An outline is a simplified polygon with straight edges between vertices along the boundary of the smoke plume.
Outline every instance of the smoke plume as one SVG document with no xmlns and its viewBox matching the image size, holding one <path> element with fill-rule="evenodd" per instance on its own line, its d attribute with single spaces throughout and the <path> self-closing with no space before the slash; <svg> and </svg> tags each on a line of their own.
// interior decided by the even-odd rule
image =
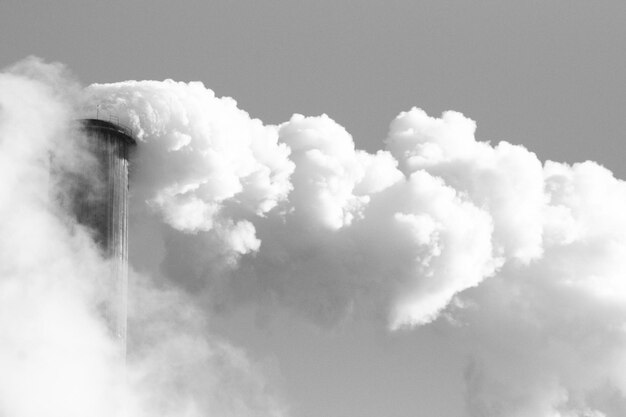
<svg viewBox="0 0 626 417">
<path fill-rule="evenodd" d="M 130 347 L 126 366 L 123 352 L 102 314 L 111 301 L 110 268 L 89 230 L 77 223 L 69 199 L 75 187 L 87 185 L 97 186 L 97 178 L 90 178 L 94 162 L 74 125 L 83 92 L 61 65 L 44 63 L 37 58 L 30 58 L 0 73 L 0 302 L 0 415 L 12 417 L 125 416 L 281 416 L 285 409 L 256 366 L 242 350 L 211 334 L 205 317 L 182 292 L 167 286 L 156 286 L 150 277 L 132 273 Z"/>
<path fill-rule="evenodd" d="M 39 415 L 25 396 L 63 374 L 63 393 L 79 387 L 87 391 L 72 408 L 50 395 L 61 416 L 86 414 L 108 389 L 118 400 L 98 406 L 103 415 L 115 415 L 123 399 L 134 415 L 283 415 L 285 408 L 244 352 L 223 341 L 207 337 L 209 316 L 249 305 L 267 312 L 281 308 L 323 327 L 352 320 L 370 320 L 397 331 L 420 331 L 420 326 L 439 325 L 458 344 L 459 353 L 470 358 L 465 373 L 467 411 L 470 416 L 621 417 L 626 411 L 626 341 L 624 337 L 626 318 L 626 185 L 594 161 L 571 165 L 542 160 L 521 145 L 477 141 L 475 121 L 450 110 L 437 119 L 416 108 L 400 113 L 391 123 L 382 151 L 370 153 L 357 149 L 349 132 L 326 115 L 311 117 L 296 115 L 280 125 L 266 125 L 239 109 L 234 99 L 217 97 L 200 83 L 137 81 L 92 85 L 84 90 L 57 80 L 59 68 L 33 61 L 2 73 L 0 84 L 0 202 L 0 329 L 0 369 L 10 369 L 0 377 L 0 410 L 11 416 Z M 70 119 L 97 107 L 104 113 L 119 115 L 134 131 L 140 144 L 132 165 L 131 221 L 134 225 L 135 308 L 132 317 L 128 385 L 118 383 L 114 369 L 116 351 L 98 314 L 98 283 L 106 264 L 88 235 L 57 202 L 68 185 L 53 172 L 80 172 L 88 157 L 80 155 L 68 129 Z M 23 386 L 34 379 L 40 387 Z"/>
</svg>

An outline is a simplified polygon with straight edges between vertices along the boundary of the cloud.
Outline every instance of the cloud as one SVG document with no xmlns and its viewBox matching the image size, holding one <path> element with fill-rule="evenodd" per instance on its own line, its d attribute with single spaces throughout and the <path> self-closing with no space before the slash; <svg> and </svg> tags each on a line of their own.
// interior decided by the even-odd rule
<svg viewBox="0 0 626 417">
<path fill-rule="evenodd" d="M 195 289 L 210 288 L 207 297 L 222 305 L 224 297 L 245 302 L 276 302 L 318 322 L 333 323 L 354 312 L 387 316 L 391 328 L 427 323 L 435 319 L 456 293 L 479 283 L 502 263 L 501 255 L 492 246 L 492 219 L 489 212 L 471 200 L 464 189 L 459 190 L 427 170 L 403 172 L 397 167 L 405 162 L 395 154 L 393 149 L 372 154 L 356 149 L 349 132 L 327 116 L 309 117 L 297 115 L 279 126 L 266 126 L 235 106 L 233 99 L 216 97 L 199 83 L 143 81 L 90 86 L 87 107 L 99 104 L 113 114 L 124 114 L 142 142 L 136 170 L 136 201 L 147 206 L 175 230 L 196 236 L 187 237 L 170 229 L 162 232 L 166 248 L 164 268 L 173 280 Z M 470 138 L 468 146 L 491 148 Z M 487 193 L 487 185 L 476 192 Z M 389 143 L 397 139 L 392 132 Z"/>
<path fill-rule="evenodd" d="M 557 416 L 618 416 L 626 412 L 625 383 L 623 372 L 626 358 L 624 354 L 626 311 L 624 307 L 624 253 L 626 245 L 622 212 L 625 208 L 626 188 L 623 181 L 615 179 L 608 170 L 592 162 L 570 165 L 547 162 L 544 168 L 546 202 L 544 224 L 544 255 L 529 265 L 512 264 L 502 270 L 497 277 L 460 296 L 461 303 L 469 307 L 458 311 L 463 343 L 469 345 L 476 362 L 467 370 L 468 402 L 472 415 Z"/>
<path fill-rule="evenodd" d="M 91 99 L 104 101 L 112 113 L 125 114 L 140 135 L 145 152 L 154 160 L 174 162 L 138 166 L 142 196 L 152 211 L 145 215 L 162 217 L 171 227 L 162 230 L 165 274 L 219 311 L 229 311 L 242 304 L 278 306 L 325 326 L 352 318 L 384 320 L 391 329 L 408 329 L 434 322 L 446 328 L 473 359 L 466 371 L 468 413 L 475 416 L 611 416 L 623 409 L 624 317 L 624 184 L 594 162 L 572 165 L 541 161 L 524 147 L 503 142 L 495 145 L 475 139 L 476 123 L 458 112 L 446 112 L 438 119 L 417 108 L 401 113 L 391 123 L 385 149 L 373 154 L 356 149 L 351 135 L 328 116 L 308 117 L 297 115 L 279 126 L 265 126 L 237 108 L 233 99 L 217 98 L 200 84 L 165 81 L 90 86 Z M 264 152 L 251 145 L 258 141 Z"/>
<path fill-rule="evenodd" d="M 571 165 L 548 161 L 544 163 L 524 147 L 503 142 L 492 144 L 475 139 L 476 122 L 452 110 L 434 118 L 417 108 L 401 113 L 391 122 L 384 149 L 374 154 L 357 149 L 350 133 L 327 115 L 312 117 L 297 115 L 276 127 L 252 118 L 229 98 L 218 98 L 200 83 L 137 81 L 92 85 L 84 91 L 66 82 L 63 69 L 32 59 L 0 75 L 0 203 L 0 327 L 8 330 L 0 336 L 0 367 L 8 370 L 0 379 L 0 408 L 17 417 L 39 414 L 41 404 L 55 406 L 59 416 L 82 412 L 105 398 L 113 398 L 97 409 L 114 416 L 125 402 L 134 415 L 152 414 L 286 415 L 286 409 L 257 366 L 243 351 L 211 334 L 209 317 L 250 304 L 266 312 L 279 308 L 326 327 L 355 319 L 384 323 L 390 330 L 417 331 L 428 324 L 448 334 L 460 354 L 471 358 L 464 372 L 467 412 L 470 416 L 618 417 L 626 412 L 625 347 L 626 186 L 594 161 Z M 90 161 L 68 126 L 77 108 L 94 110 L 97 104 L 103 114 L 117 115 L 134 130 L 141 145 L 131 165 L 133 180 L 131 203 L 135 274 L 128 389 L 118 382 L 119 353 L 98 310 L 105 301 L 106 265 L 88 231 L 75 222 L 65 202 Z M 59 401 L 78 387 L 84 394 L 80 402 Z M 64 378 L 51 392 L 44 389 L 63 371 Z M 26 401 L 35 389 L 42 394 L 43 402 Z M 33 377 L 42 385 L 26 386 Z"/>
</svg>

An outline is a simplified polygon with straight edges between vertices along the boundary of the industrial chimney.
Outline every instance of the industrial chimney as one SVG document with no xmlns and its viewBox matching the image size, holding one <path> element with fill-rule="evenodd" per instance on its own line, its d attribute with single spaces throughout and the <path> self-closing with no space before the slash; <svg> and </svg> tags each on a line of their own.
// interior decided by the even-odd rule
<svg viewBox="0 0 626 417">
<path fill-rule="evenodd" d="M 75 200 L 76 214 L 79 222 L 91 228 L 97 241 L 106 257 L 110 260 L 111 270 L 111 287 L 113 294 L 111 305 L 107 306 L 105 314 L 111 328 L 124 350 L 126 346 L 127 320 L 128 249 L 128 224 L 129 151 L 136 143 L 130 130 L 118 124 L 98 119 L 81 119 L 78 126 L 86 140 L 95 162 L 93 168 L 95 172 L 86 173 L 92 177 L 97 174 L 95 190 L 85 190 Z"/>
</svg>

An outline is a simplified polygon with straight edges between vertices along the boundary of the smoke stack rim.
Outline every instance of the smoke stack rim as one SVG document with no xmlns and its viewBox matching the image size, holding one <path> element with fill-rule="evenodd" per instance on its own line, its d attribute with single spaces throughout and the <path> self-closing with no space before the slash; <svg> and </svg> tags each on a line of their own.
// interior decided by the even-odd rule
<svg viewBox="0 0 626 417">
<path fill-rule="evenodd" d="M 105 120 L 96 119 L 92 118 L 87 118 L 85 119 L 81 119 L 78 121 L 84 129 L 102 130 L 109 131 L 125 142 L 129 145 L 136 145 L 137 143 L 133 136 L 134 136 L 132 130 L 129 128 L 120 124 L 113 123 Z"/>
</svg>

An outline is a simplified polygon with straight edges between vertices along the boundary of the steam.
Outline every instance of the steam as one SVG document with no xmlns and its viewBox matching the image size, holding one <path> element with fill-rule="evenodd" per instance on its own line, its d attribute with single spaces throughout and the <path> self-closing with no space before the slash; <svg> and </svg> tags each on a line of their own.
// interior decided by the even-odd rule
<svg viewBox="0 0 626 417">
<path fill-rule="evenodd" d="M 449 321 L 449 330 L 474 358 L 466 373 L 468 411 L 475 416 L 613 416 L 601 394 L 610 386 L 614 409 L 624 410 L 624 378 L 624 263 L 626 187 L 607 170 L 592 162 L 570 165 L 547 161 L 543 165 L 532 151 L 504 142 L 495 145 L 475 140 L 476 123 L 457 112 L 446 112 L 437 119 L 416 108 L 402 113 L 391 123 L 385 150 L 372 154 L 356 149 L 349 133 L 326 115 L 311 117 L 296 115 L 280 126 L 265 126 L 236 107 L 232 99 L 217 98 L 200 84 L 133 82 L 90 86 L 91 103 L 101 102 L 114 113 L 124 114 L 139 133 L 145 157 L 159 163 L 138 162 L 143 197 L 153 212 L 171 226 L 163 232 L 166 274 L 221 310 L 243 303 L 276 305 L 326 326 L 353 317 L 386 318 L 389 329 L 408 329 L 438 320 Z"/>
<path fill-rule="evenodd" d="M 328 116 L 308 117 L 297 115 L 276 127 L 252 118 L 229 98 L 218 98 L 200 83 L 137 81 L 93 85 L 82 91 L 50 76 L 61 70 L 35 61 L 0 76 L 0 202 L 0 329 L 0 368 L 10 372 L 0 376 L 0 410 L 11 416 L 39 415 L 32 402 L 25 401 L 25 386 L 8 382 L 35 379 L 44 385 L 68 366 L 63 393 L 84 385 L 85 403 L 53 404 L 63 416 L 84 414 L 108 392 L 102 415 L 117 415 L 122 399 L 133 415 L 284 415 L 285 408 L 244 352 L 209 335 L 208 316 L 245 305 L 286 310 L 326 327 L 348 320 L 382 321 L 391 330 L 420 331 L 420 326 L 439 325 L 471 360 L 465 370 L 467 410 L 471 416 L 514 416 L 579 417 L 622 416 L 626 411 L 626 342 L 624 334 L 626 319 L 626 185 L 594 161 L 571 165 L 541 160 L 524 147 L 503 142 L 494 145 L 475 139 L 476 122 L 451 110 L 437 119 L 416 108 L 400 113 L 391 123 L 384 150 L 372 154 L 356 149 L 351 134 Z M 116 348 L 98 314 L 98 282 L 106 265 L 86 230 L 75 224 L 55 198 L 68 186 L 50 172 L 79 172 L 88 158 L 77 154 L 67 127 L 75 108 L 95 109 L 123 116 L 141 142 L 133 166 L 131 210 L 139 231 L 134 265 L 142 274 L 131 279 L 137 283 L 128 385 L 116 381 Z M 34 77 L 32 67 L 47 75 Z"/>
<path fill-rule="evenodd" d="M 12 417 L 125 416 L 203 416 L 207 414 L 225 416 L 284 416 L 284 407 L 255 365 L 244 352 L 210 333 L 204 316 L 183 293 L 166 286 L 156 286 L 151 278 L 133 273 L 130 321 L 133 327 L 127 364 L 103 314 L 110 302 L 110 267 L 93 240 L 91 231 L 76 223 L 68 201 L 72 188 L 96 180 L 86 177 L 94 163 L 73 125 L 81 92 L 61 65 L 44 63 L 37 58 L 29 58 L 0 74 L 0 301 L 0 415 Z"/>
<path fill-rule="evenodd" d="M 397 166 L 402 157 L 386 151 L 370 154 L 356 149 L 349 133 L 327 116 L 305 118 L 299 114 L 280 126 L 265 126 L 236 107 L 233 99 L 220 99 L 199 83 L 153 82 L 149 81 L 90 86 L 91 105 L 97 102 L 114 113 L 125 114 L 142 142 L 143 154 L 139 156 L 136 193 L 172 228 L 194 236 L 187 238 L 178 235 L 166 238 L 166 269 L 175 266 L 168 273 L 195 285 L 212 282 L 209 297 L 247 299 L 252 292 L 295 308 L 296 312 L 321 322 L 336 322 L 359 304 L 367 314 L 378 314 L 387 310 L 391 329 L 431 322 L 456 294 L 493 274 L 502 261 L 492 246 L 492 217 L 463 193 L 426 171 L 402 172 Z M 225 274 L 246 275 L 243 292 L 236 293 Z M 401 140 L 398 135 L 390 137 L 392 152 Z M 469 131 L 468 145 L 476 144 Z"/>
<path fill-rule="evenodd" d="M 0 75 L 0 174 L 2 178 L 0 185 L 0 326 L 0 411 L 5 416 L 62 416 L 91 414 L 95 408 L 102 416 L 118 414 L 119 405 L 117 392 L 120 388 L 115 369 L 117 351 L 95 313 L 98 300 L 97 284 L 106 272 L 106 266 L 85 230 L 74 227 L 67 213 L 60 210 L 54 199 L 59 187 L 51 173 L 56 169 L 71 170 L 75 154 L 66 138 L 71 137 L 68 127 L 71 116 L 65 92 L 54 88 L 60 78 L 61 68 L 34 61 L 28 64 L 23 63 Z"/>
</svg>

